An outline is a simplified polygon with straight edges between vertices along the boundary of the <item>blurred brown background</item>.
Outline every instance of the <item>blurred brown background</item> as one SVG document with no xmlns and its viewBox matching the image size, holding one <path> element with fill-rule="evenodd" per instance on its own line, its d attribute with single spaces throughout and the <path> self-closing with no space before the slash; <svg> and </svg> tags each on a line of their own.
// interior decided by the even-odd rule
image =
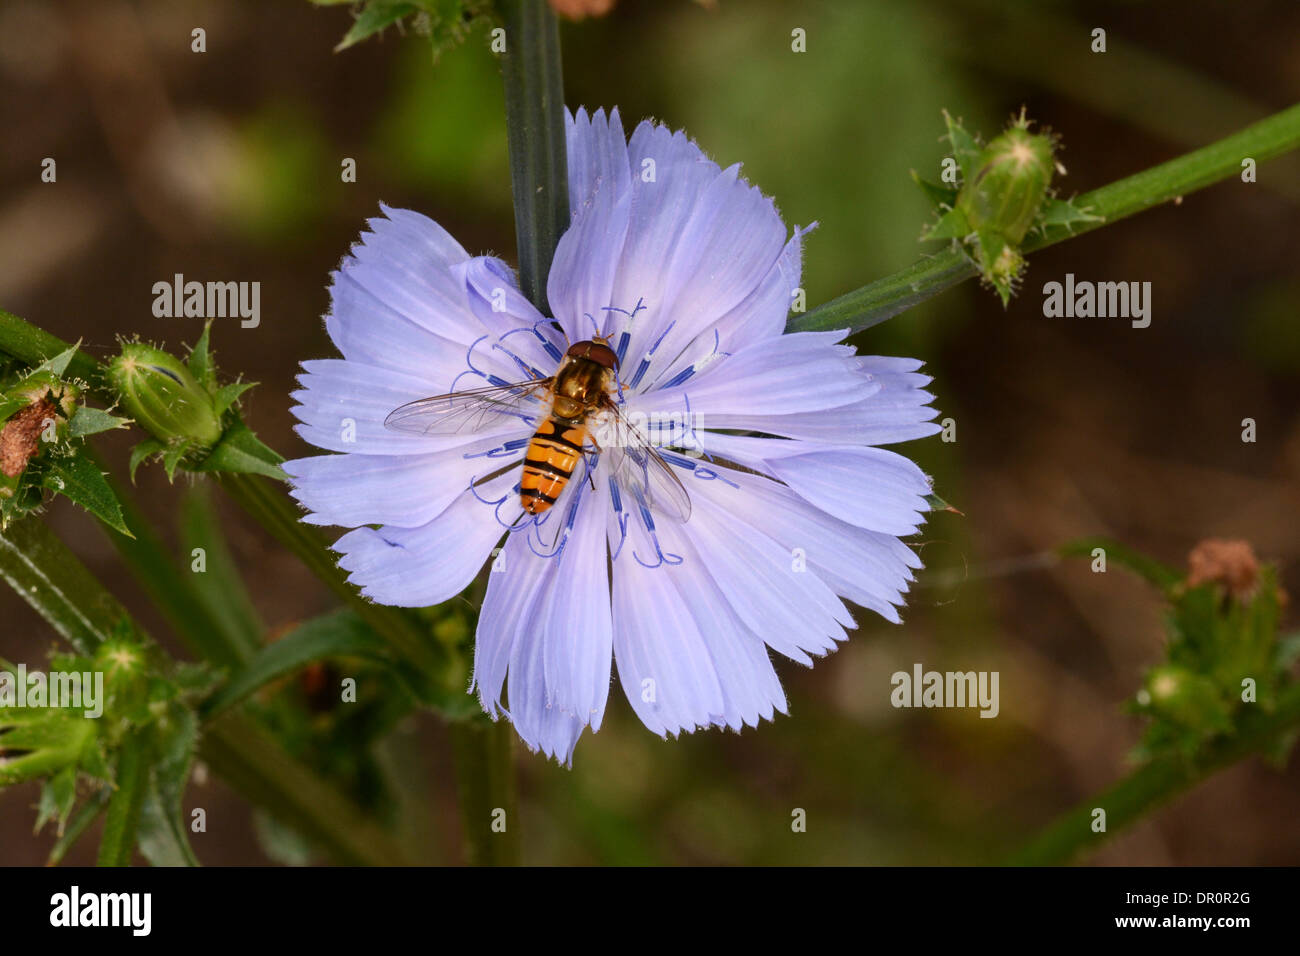
<svg viewBox="0 0 1300 956">
<path fill-rule="evenodd" d="M 1245 537 L 1299 594 L 1300 166 L 1291 158 L 1261 165 L 1257 184 L 1233 181 L 1033 256 L 1022 292 L 1006 310 L 971 282 L 858 337 L 863 351 L 914 355 L 927 361 L 942 414 L 956 419 L 958 442 L 904 445 L 966 517 L 936 514 L 917 543 L 928 565 L 899 629 L 862 613 L 854 640 L 812 670 L 779 663 L 792 714 L 744 735 L 715 732 L 662 742 L 644 730 L 615 690 L 603 731 L 580 742 L 572 772 L 521 751 L 524 860 L 537 863 L 971 863 L 996 859 L 1066 808 L 1120 776 L 1142 726 L 1120 710 L 1161 650 L 1160 604 L 1151 590 L 1117 569 L 1095 576 L 1082 561 L 1048 566 L 1042 554 L 1073 536 L 1105 533 L 1175 564 L 1204 536 Z M 395 32 L 336 55 L 330 51 L 352 22 L 346 8 L 315 8 L 303 0 L 0 2 L 0 306 L 105 357 L 120 334 L 138 334 L 179 351 L 199 333 L 198 320 L 153 318 L 151 285 L 171 277 L 262 282 L 261 327 L 218 322 L 212 337 L 223 371 L 263 383 L 244 400 L 247 421 L 290 458 L 310 451 L 292 432 L 288 396 L 299 359 L 332 355 L 321 323 L 328 276 L 381 200 L 431 214 L 469 249 L 515 257 L 500 80 L 482 29 L 434 65 L 424 41 Z M 744 159 L 746 176 L 775 198 L 788 223 L 822 222 L 806 246 L 805 285 L 814 304 L 906 265 L 923 250 L 916 238 L 928 212 L 907 170 L 938 178 L 943 107 L 990 135 L 1020 106 L 1064 137 L 1062 195 L 1085 191 L 1222 136 L 1300 98 L 1300 8 L 1293 2 L 988 3 L 978 0 L 783 3 L 722 0 L 712 9 L 675 2 L 620 2 L 610 17 L 563 26 L 567 103 L 620 107 L 627 130 L 646 115 L 686 129 L 723 165 Z M 1250 761 L 1221 774 L 1089 858 L 1103 864 L 1292 864 L 1300 861 L 1300 773 Z M 437 719 L 413 717 L 382 750 L 401 785 L 407 842 L 428 862 L 458 859 L 458 824 L 447 742 Z M 333 600 L 293 558 L 223 500 L 229 542 L 272 631 L 331 608 Z M 999 670 L 1002 714 L 982 721 L 973 710 L 893 710 L 888 676 L 917 662 L 938 670 Z M 1041 286 L 1070 272 L 1080 279 L 1153 283 L 1153 324 L 1140 330 L 1119 319 L 1044 319 Z M 249 808 L 216 779 L 192 784 L 186 803 L 207 808 L 209 830 L 193 843 L 204 864 L 266 863 Z M 48 520 L 161 641 L 176 646 L 93 522 L 60 499 Z M 53 836 L 31 837 L 36 786 L 0 791 L 0 864 L 42 864 Z M 7 589 L 0 596 L 0 654 L 36 665 L 54 635 Z M 177 494 L 156 467 L 141 470 L 137 491 L 156 520 L 169 520 Z M 1089 53 L 1091 29 L 1107 29 L 1108 53 Z M 57 159 L 58 184 L 40 183 L 42 158 Z M 357 159 L 357 183 L 340 183 L 342 158 Z M 792 28 L 807 30 L 808 53 L 790 52 Z M 790 833 L 794 807 L 808 811 L 808 833 Z M 1240 441 L 1242 418 L 1257 420 L 1258 443 Z M 193 28 L 207 30 L 207 53 L 190 52 Z M 107 444 L 122 467 L 130 441 Z M 92 861 L 94 841 L 84 841 L 73 859 Z"/>
</svg>

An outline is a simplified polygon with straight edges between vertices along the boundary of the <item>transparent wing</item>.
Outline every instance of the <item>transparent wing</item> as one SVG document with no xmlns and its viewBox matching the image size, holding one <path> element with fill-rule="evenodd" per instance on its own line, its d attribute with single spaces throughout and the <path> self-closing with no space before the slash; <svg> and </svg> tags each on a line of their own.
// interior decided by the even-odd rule
<svg viewBox="0 0 1300 956">
<path fill-rule="evenodd" d="M 530 401 L 549 389 L 553 382 L 552 377 L 511 384 L 470 389 L 419 399 L 398 407 L 387 416 L 384 425 L 391 430 L 422 435 L 447 435 L 473 433 L 500 423 L 503 416 L 513 416 L 521 419 L 537 417 L 540 408 Z"/>
<path fill-rule="evenodd" d="M 638 492 L 642 495 L 651 511 L 681 522 L 689 520 L 692 509 L 690 496 L 674 469 L 647 440 L 642 431 L 623 417 L 616 406 L 611 402 L 604 407 L 614 416 L 616 425 L 615 440 L 601 447 L 601 457 L 609 461 L 612 475 L 617 481 L 624 500 L 636 501 Z"/>
</svg>

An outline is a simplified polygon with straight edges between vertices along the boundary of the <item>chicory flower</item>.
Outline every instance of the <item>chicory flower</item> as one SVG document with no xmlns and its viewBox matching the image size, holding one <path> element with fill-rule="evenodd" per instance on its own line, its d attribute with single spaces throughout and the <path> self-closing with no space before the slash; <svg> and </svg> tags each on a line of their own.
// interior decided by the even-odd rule
<svg viewBox="0 0 1300 956">
<path fill-rule="evenodd" d="M 507 715 L 526 744 L 568 764 L 582 731 L 602 724 L 613 670 L 639 719 L 660 736 L 720 725 L 738 730 L 787 709 L 770 651 L 807 665 L 834 649 L 855 625 L 846 600 L 894 622 L 919 559 L 900 539 L 919 529 L 930 481 L 910 460 L 880 446 L 938 432 L 917 360 L 857 356 L 839 332 L 783 334 L 791 302 L 799 287 L 804 229 L 789 234 L 772 202 L 730 168 L 722 170 L 682 133 L 645 121 L 626 139 L 617 113 L 579 111 L 567 121 L 571 225 L 559 243 L 546 287 L 553 317 L 538 314 L 500 258 L 470 255 L 438 224 L 416 212 L 385 207 L 334 275 L 326 328 L 344 358 L 304 362 L 295 412 L 301 437 L 330 454 L 284 463 L 308 522 L 354 528 L 334 545 L 351 580 L 374 602 L 406 606 L 435 605 L 463 591 L 490 559 L 493 567 L 477 626 L 472 687 L 489 715 Z M 520 510 L 520 480 L 531 437 L 551 411 L 549 390 L 500 387 L 556 375 L 571 344 L 606 340 L 618 359 L 605 410 L 586 422 L 591 439 L 551 508 L 541 515 Z M 384 427 L 394 409 L 421 398 L 495 386 L 499 404 L 462 405 L 458 427 L 414 434 Z M 669 471 L 620 445 L 654 446 Z"/>
</svg>

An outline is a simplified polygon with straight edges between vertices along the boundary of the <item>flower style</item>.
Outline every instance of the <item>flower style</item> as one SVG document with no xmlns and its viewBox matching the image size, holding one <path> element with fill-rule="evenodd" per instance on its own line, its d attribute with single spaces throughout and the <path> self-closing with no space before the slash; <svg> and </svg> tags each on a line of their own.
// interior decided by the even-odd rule
<svg viewBox="0 0 1300 956">
<path fill-rule="evenodd" d="M 567 117 L 571 225 L 559 243 L 546 286 L 553 320 L 529 304 L 504 261 L 469 254 L 438 224 L 418 213 L 385 207 L 333 276 L 327 331 L 344 358 L 304 362 L 295 410 L 302 438 L 331 453 L 285 464 L 308 522 L 353 528 L 334 545 L 351 580 L 375 602 L 406 606 L 435 605 L 461 592 L 494 557 L 476 635 L 472 689 L 489 715 L 507 714 L 524 742 L 567 765 L 583 729 L 601 726 L 614 666 L 631 706 L 648 728 L 663 736 L 712 726 L 749 727 L 787 707 L 768 649 L 806 665 L 835 648 L 855 625 L 845 600 L 895 621 L 919 558 L 899 539 L 919 529 L 930 481 L 910 460 L 878 446 L 938 432 L 918 360 L 857 356 L 839 332 L 783 334 L 791 301 L 799 286 L 803 229 L 789 235 L 772 202 L 740 178 L 738 165 L 722 170 L 682 133 L 645 121 L 626 140 L 617 110 Z M 514 399 L 465 409 L 458 429 L 417 435 L 384 427 L 391 412 L 413 399 L 555 376 L 568 347 L 601 335 L 619 357 L 606 412 L 592 414 L 591 438 L 553 507 L 539 515 L 521 511 L 519 484 L 531 437 L 550 411 L 548 389 L 500 391 Z M 602 443 L 614 411 L 632 430 L 628 449 Z M 657 449 L 665 468 L 634 448 L 640 439 Z M 688 515 L 673 506 L 673 494 L 688 501 Z"/>
</svg>

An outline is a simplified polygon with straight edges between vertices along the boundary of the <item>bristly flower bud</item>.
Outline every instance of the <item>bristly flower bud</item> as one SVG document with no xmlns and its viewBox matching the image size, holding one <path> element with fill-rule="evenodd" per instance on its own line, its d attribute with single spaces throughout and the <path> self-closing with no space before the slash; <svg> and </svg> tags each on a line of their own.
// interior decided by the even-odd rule
<svg viewBox="0 0 1300 956">
<path fill-rule="evenodd" d="M 979 156 L 976 173 L 960 191 L 957 203 L 973 231 L 994 233 L 1011 246 L 1018 247 L 1035 221 L 1048 190 L 1054 170 L 1053 143 L 1050 136 L 1030 133 L 1022 112 L 1021 117 L 1008 129 L 989 143 Z"/>
<path fill-rule="evenodd" d="M 221 421 L 211 393 L 201 385 L 183 362 L 158 348 L 139 342 L 123 344 L 121 353 L 109 366 L 110 380 L 121 396 L 123 407 L 138 424 L 156 438 L 166 443 L 180 443 L 206 448 L 215 444 L 222 435 Z"/>
</svg>

